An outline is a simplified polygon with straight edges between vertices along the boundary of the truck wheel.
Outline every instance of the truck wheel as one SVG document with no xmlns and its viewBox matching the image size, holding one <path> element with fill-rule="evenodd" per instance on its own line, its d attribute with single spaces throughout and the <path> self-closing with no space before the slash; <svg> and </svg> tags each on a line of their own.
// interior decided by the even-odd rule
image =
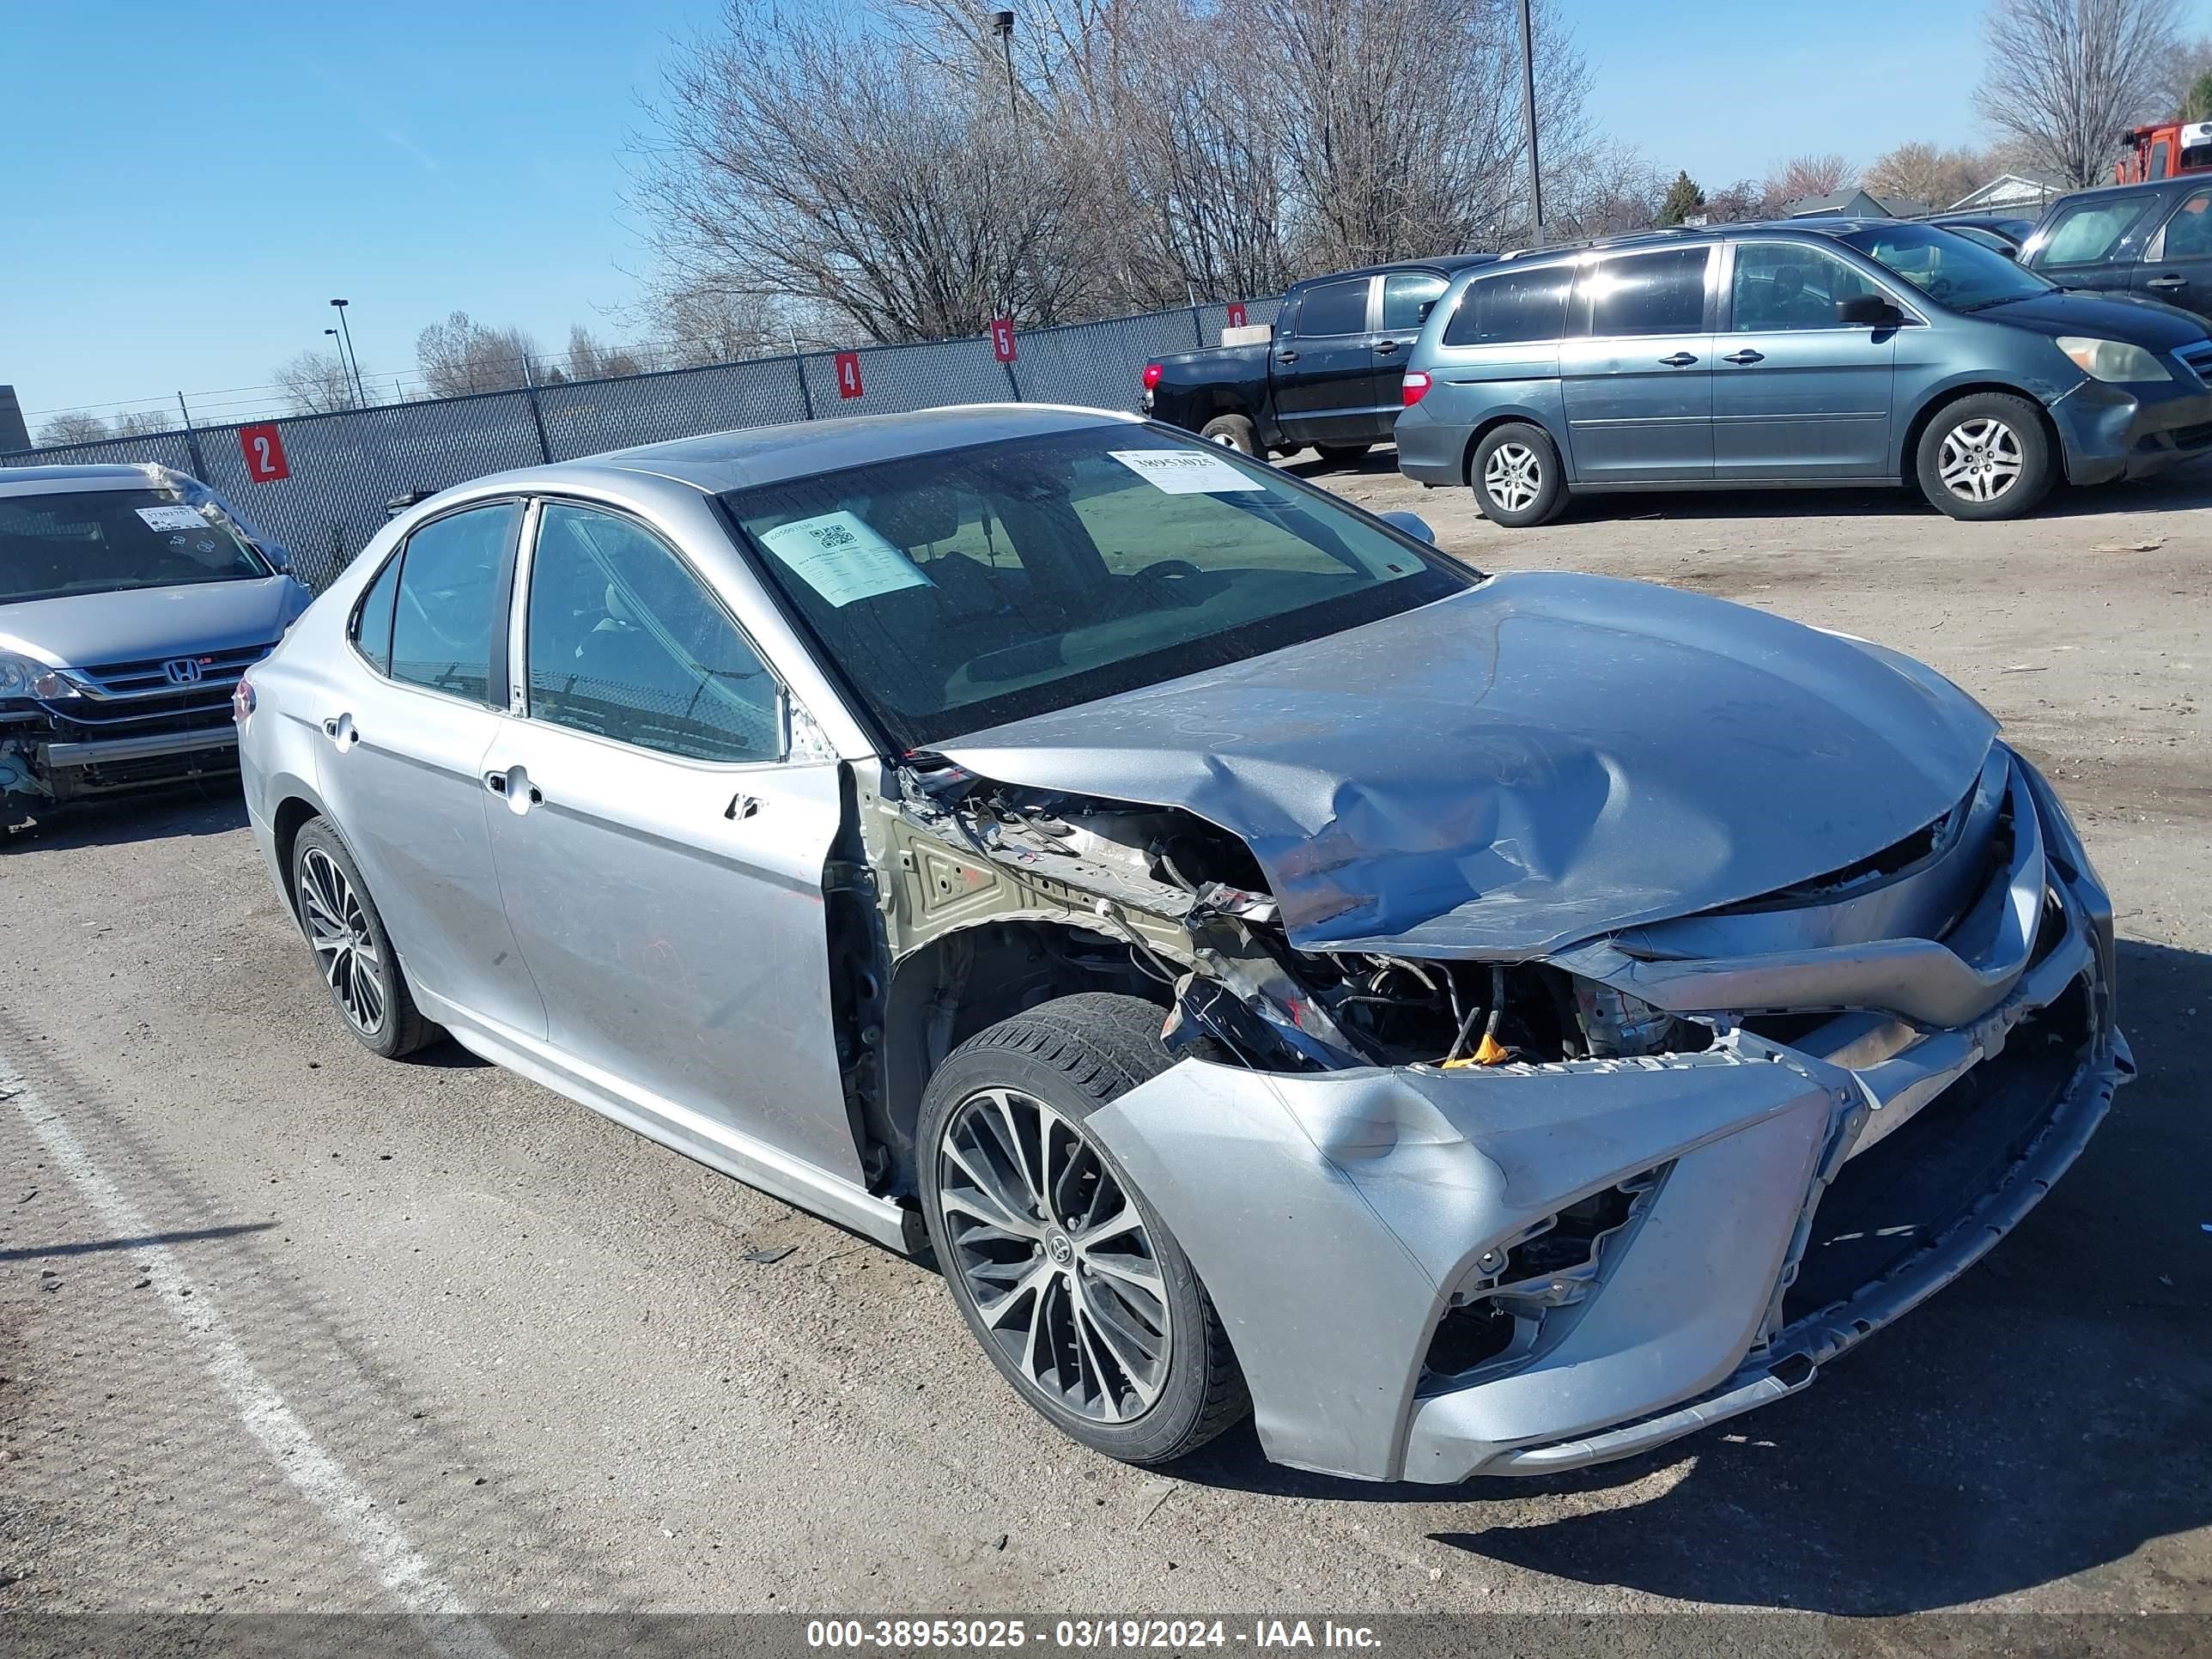
<svg viewBox="0 0 2212 1659">
<path fill-rule="evenodd" d="M 1200 435 L 1206 441 L 1233 448 L 1248 456 L 1261 457 L 1255 422 L 1243 415 L 1230 414 L 1216 416 L 1203 428 Z"/>
<path fill-rule="evenodd" d="M 1528 423 L 1510 422 L 1490 432 L 1476 447 L 1470 466 L 1470 479 L 1479 507 L 1487 518 L 1504 527 L 1531 527 L 1555 517 L 1566 499 L 1563 470 L 1555 446 L 1540 428 Z"/>
<path fill-rule="evenodd" d="M 1350 445 L 1317 445 L 1316 449 L 1321 459 L 1328 465 L 1340 467 L 1352 465 L 1364 457 L 1374 447 L 1370 442 Z"/>
<path fill-rule="evenodd" d="M 2035 405 L 2024 398 L 1998 393 L 1977 393 L 1962 398 L 1940 410 L 1923 429 L 1917 450 L 1917 477 L 1928 498 L 1948 515 L 1962 520 L 2000 520 L 2023 515 L 2040 503 L 2057 477 L 2049 439 Z"/>
<path fill-rule="evenodd" d="M 928 1083 L 917 1130 L 925 1219 L 936 1258 L 970 1332 L 1018 1395 L 1072 1439 L 1126 1462 L 1162 1464 L 1196 1449 L 1248 1413 L 1249 1394 L 1219 1319 L 1188 1260 L 1144 1194 L 1086 1127 L 1090 1115 L 1171 1064 L 1159 1037 L 1160 1008 L 1126 995 L 1089 992 L 1051 1000 L 987 1029 L 954 1050 Z"/>
</svg>

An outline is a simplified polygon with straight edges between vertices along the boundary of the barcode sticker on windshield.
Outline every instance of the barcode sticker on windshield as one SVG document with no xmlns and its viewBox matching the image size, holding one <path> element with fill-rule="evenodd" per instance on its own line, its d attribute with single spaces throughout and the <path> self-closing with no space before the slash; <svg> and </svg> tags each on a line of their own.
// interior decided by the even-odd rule
<svg viewBox="0 0 2212 1659">
<path fill-rule="evenodd" d="M 934 586 L 908 556 L 849 511 L 841 511 L 796 521 L 759 532 L 759 540 L 776 558 L 832 606 L 842 607 L 858 600 L 906 588 Z"/>
<path fill-rule="evenodd" d="M 1196 450 L 1158 449 L 1109 452 L 1110 456 L 1164 493 L 1173 495 L 1205 494 L 1264 490 L 1265 483 L 1243 473 L 1225 459 Z"/>
<path fill-rule="evenodd" d="M 137 514 L 149 527 L 156 531 L 199 531 L 207 528 L 207 522 L 195 508 L 181 506 L 167 505 L 135 509 Z"/>
</svg>

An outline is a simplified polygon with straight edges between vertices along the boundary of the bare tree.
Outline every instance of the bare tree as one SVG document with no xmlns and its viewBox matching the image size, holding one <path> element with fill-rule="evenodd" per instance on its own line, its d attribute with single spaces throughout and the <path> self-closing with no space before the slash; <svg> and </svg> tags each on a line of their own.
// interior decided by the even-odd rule
<svg viewBox="0 0 2212 1659">
<path fill-rule="evenodd" d="M 316 415 L 352 409 L 357 404 L 357 393 L 349 368 L 337 353 L 304 350 L 274 371 L 274 383 L 294 415 Z"/>
<path fill-rule="evenodd" d="M 1914 141 L 1900 144 L 1877 158 L 1868 169 L 1862 182 L 1865 189 L 1880 197 L 1905 198 L 1944 209 L 1958 201 L 2001 170 L 1990 166 L 1987 156 L 1964 148 L 1944 148 L 1930 143 Z"/>
<path fill-rule="evenodd" d="M 575 380 L 609 379 L 635 375 L 645 371 L 637 356 L 623 349 L 603 346 L 584 324 L 572 325 L 568 338 L 565 370 L 567 378 Z"/>
<path fill-rule="evenodd" d="M 100 441 L 113 435 L 106 420 L 96 415 L 76 412 L 66 412 L 47 417 L 40 426 L 37 434 L 38 444 L 42 447 L 82 444 Z"/>
<path fill-rule="evenodd" d="M 1668 197 L 1670 181 L 1635 149 L 1600 145 L 1593 152 L 1575 155 L 1546 185 L 1547 229 L 1565 237 L 1599 236 L 1647 228 L 1659 222 Z"/>
<path fill-rule="evenodd" d="M 141 437 L 171 431 L 178 427 L 178 418 L 158 409 L 121 412 L 113 417 L 111 425 L 112 435 L 118 437 Z"/>
<path fill-rule="evenodd" d="M 1735 223 L 1771 217 L 1782 211 L 1782 206 L 1771 202 L 1762 184 L 1753 179 L 1741 179 L 1721 189 L 1708 192 L 1702 211 L 1708 224 Z"/>
<path fill-rule="evenodd" d="M 653 337 L 656 360 L 664 367 L 677 368 L 731 362 L 787 349 L 803 339 L 826 338 L 812 319 L 800 318 L 793 306 L 783 305 L 759 294 L 732 291 L 712 284 L 659 286 L 635 313 L 641 331 Z"/>
<path fill-rule="evenodd" d="M 1793 204 L 1807 198 L 1834 194 L 1856 182 L 1856 171 L 1844 155 L 1833 153 L 1811 153 L 1790 157 L 1770 172 L 1760 188 L 1769 207 L 1776 212 L 1786 211 Z"/>
<path fill-rule="evenodd" d="M 2160 108 L 2150 111 L 2145 118 L 2177 116 L 2183 119 L 2212 119 L 2212 107 L 2192 116 L 2188 108 L 2191 94 L 2207 75 L 2212 75 L 2212 33 L 2177 44 L 2168 59 L 2162 82 Z"/>
<path fill-rule="evenodd" d="M 443 323 L 428 326 L 418 334 L 416 346 L 417 368 L 432 396 L 444 398 L 522 387 L 529 381 L 529 362 L 537 353 L 531 336 L 518 327 L 495 329 L 457 310 Z"/>
<path fill-rule="evenodd" d="M 1983 117 L 2002 133 L 2020 140 L 2069 187 L 2086 186 L 2108 176 L 2121 132 L 2148 116 L 2171 112 L 2169 76 L 2179 51 L 2178 0 L 1994 0 L 1984 19 L 1988 64 L 1975 100 Z"/>
</svg>

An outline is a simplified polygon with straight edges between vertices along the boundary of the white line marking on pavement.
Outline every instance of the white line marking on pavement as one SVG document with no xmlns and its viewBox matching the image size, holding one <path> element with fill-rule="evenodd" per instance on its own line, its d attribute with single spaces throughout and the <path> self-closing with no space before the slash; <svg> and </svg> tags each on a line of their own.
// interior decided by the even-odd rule
<svg viewBox="0 0 2212 1659">
<path fill-rule="evenodd" d="M 283 1396 L 258 1373 L 205 1291 L 195 1295 L 180 1263 L 166 1246 L 150 1244 L 130 1251 L 200 1354 L 243 1425 L 293 1484 L 362 1555 L 386 1591 L 414 1617 L 433 1647 L 455 1659 L 506 1659 L 505 1651 L 401 1531 L 381 1514 L 369 1492 L 319 1444 Z M 11 1101 L 57 1165 L 73 1182 L 100 1219 L 121 1237 L 151 1237 L 157 1231 L 100 1167 L 65 1121 L 5 1060 L 0 1060 L 0 1100 Z"/>
</svg>

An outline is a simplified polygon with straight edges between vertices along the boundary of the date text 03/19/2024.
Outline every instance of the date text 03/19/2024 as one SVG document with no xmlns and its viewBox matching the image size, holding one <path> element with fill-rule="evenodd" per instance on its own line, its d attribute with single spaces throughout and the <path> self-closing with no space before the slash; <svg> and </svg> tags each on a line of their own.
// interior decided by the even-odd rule
<svg viewBox="0 0 2212 1659">
<path fill-rule="evenodd" d="M 1206 1648 L 1377 1650 L 1382 1644 L 1371 1627 L 1327 1620 L 1258 1619 L 1243 1626 L 1218 1619 L 1059 1619 L 1048 1624 L 1018 1618 L 811 1620 L 805 1629 L 806 1645 L 813 1649 L 893 1651 L 943 1649 L 1018 1649 L 1034 1645 L 1072 1651 L 1139 1650 L 1188 1650 Z"/>
</svg>

